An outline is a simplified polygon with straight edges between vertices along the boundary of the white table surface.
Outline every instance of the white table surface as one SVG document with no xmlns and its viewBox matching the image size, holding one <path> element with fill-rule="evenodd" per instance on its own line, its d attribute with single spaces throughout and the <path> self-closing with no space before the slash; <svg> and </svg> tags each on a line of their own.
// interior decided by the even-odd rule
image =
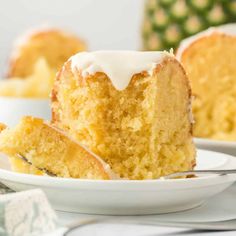
<svg viewBox="0 0 236 236">
<path fill-rule="evenodd" d="M 149 217 L 157 219 L 167 220 L 184 221 L 214 221 L 230 219 L 236 218 L 236 184 L 235 184 L 224 192 L 214 197 L 209 201 L 198 208 L 183 212 L 179 213 L 165 214 L 160 215 L 144 216 L 142 217 Z M 81 230 L 73 235 L 83 235 L 87 236 L 92 235 L 101 236 L 99 235 L 106 236 L 126 235 L 131 236 L 133 235 L 138 236 L 156 236 L 160 235 L 167 236 L 182 235 L 187 236 L 191 235 L 196 236 L 223 236 L 227 236 L 236 235 L 236 231 L 222 232 L 211 232 L 195 231 L 187 229 L 183 229 L 162 227 L 155 226 L 135 225 L 109 224 L 100 224 L 96 225 L 91 225 L 88 227 L 81 228 Z M 70 213 L 62 212 L 57 212 L 60 220 L 61 224 L 65 225 L 72 222 L 76 220 L 83 220 L 96 217 L 97 218 L 104 216 L 95 216 L 91 215 Z M 62 235 L 63 229 L 58 231 L 47 235 L 60 236 Z"/>
</svg>

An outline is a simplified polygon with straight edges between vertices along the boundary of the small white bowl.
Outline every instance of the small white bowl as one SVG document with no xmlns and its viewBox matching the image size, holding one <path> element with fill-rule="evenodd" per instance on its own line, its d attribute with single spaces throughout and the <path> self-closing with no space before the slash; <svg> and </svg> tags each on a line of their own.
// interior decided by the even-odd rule
<svg viewBox="0 0 236 236">
<path fill-rule="evenodd" d="M 22 98 L 8 97 L 0 97 L 0 122 L 5 124 L 11 127 L 17 124 L 21 118 L 22 117 L 27 115 L 42 118 L 46 120 L 51 120 L 50 101 L 49 99 Z"/>
<path fill-rule="evenodd" d="M 197 148 L 202 149 L 214 151 L 220 152 L 228 154 L 235 156 L 236 156 L 236 141 L 221 141 L 208 139 L 200 138 L 195 138 L 194 141 L 197 147 Z"/>
</svg>

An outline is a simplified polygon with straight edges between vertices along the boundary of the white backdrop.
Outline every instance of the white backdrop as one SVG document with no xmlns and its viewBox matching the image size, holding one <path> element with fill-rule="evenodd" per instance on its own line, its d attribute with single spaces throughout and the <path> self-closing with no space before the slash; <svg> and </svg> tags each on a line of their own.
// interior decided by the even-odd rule
<svg viewBox="0 0 236 236">
<path fill-rule="evenodd" d="M 139 49 L 140 45 L 140 25 L 142 17 L 142 7 L 145 0 L 0 0 L 1 4 L 0 11 L 0 50 L 1 54 L 0 59 L 0 71 L 2 78 L 5 70 L 5 67 L 12 45 L 12 44 L 16 37 L 26 30 L 35 26 L 48 25 L 63 27 L 76 33 L 86 40 L 88 43 L 90 50 L 107 49 Z"/>
</svg>

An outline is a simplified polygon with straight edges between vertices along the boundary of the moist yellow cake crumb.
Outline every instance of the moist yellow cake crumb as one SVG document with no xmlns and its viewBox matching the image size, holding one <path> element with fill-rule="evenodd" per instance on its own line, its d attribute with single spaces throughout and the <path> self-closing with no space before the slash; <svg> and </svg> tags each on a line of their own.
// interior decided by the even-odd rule
<svg viewBox="0 0 236 236">
<path fill-rule="evenodd" d="M 66 177 L 90 179 L 110 179 L 111 177 L 109 170 L 109 166 L 92 153 L 70 138 L 65 134 L 56 128 L 44 122 L 42 119 L 30 117 L 24 117 L 15 128 L 7 129 L 3 130 L 0 134 L 0 151 L 8 155 L 15 170 L 20 172 L 37 174 L 50 173 L 59 177 Z M 21 159 L 25 159 L 27 162 L 24 166 Z M 31 168 L 27 163 L 33 164 Z M 36 171 L 36 169 L 43 170 L 40 172 Z"/>
<path fill-rule="evenodd" d="M 67 132 L 74 138 L 85 145 L 111 166 L 112 170 L 123 178 L 134 179 L 154 179 L 178 171 L 192 170 L 195 164 L 195 148 L 192 140 L 190 114 L 190 102 L 191 92 L 185 72 L 176 59 L 169 58 L 157 65 L 152 76 L 145 72 L 140 73 L 133 76 L 131 82 L 125 90 L 119 91 L 115 88 L 106 74 L 99 72 L 82 78 L 82 71 L 73 72 L 71 68 L 71 61 L 69 60 L 58 74 L 57 79 L 52 92 L 52 104 L 53 120 L 54 124 Z"/>
<path fill-rule="evenodd" d="M 194 136 L 222 140 L 236 141 L 236 68 L 235 64 L 236 46 L 236 36 L 228 35 L 216 32 L 209 35 L 206 35 L 193 41 L 182 53 L 179 57 L 185 68 L 191 82 L 193 94 L 195 98 L 193 102 L 193 110 L 195 121 L 193 132 Z"/>
</svg>

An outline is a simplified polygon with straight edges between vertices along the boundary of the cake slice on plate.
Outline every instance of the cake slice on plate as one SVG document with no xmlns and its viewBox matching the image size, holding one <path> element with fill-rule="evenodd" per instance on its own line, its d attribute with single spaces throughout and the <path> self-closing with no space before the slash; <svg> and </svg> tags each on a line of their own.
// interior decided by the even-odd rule
<svg viewBox="0 0 236 236">
<path fill-rule="evenodd" d="M 236 140 L 236 66 L 235 62 L 236 56 L 236 24 L 230 24 L 216 28 L 212 28 L 197 35 L 183 41 L 178 49 L 177 56 L 185 68 L 190 80 L 193 92 L 195 98 L 193 102 L 193 111 L 196 122 L 193 130 L 196 137 L 212 138 L 222 140 Z"/>
<path fill-rule="evenodd" d="M 182 66 L 171 53 L 163 52 L 108 51 L 107 51 L 89 52 L 79 53 L 68 60 L 58 74 L 52 93 L 52 103 L 53 123 L 69 134 L 76 140 L 85 145 L 110 165 L 113 171 L 119 174 L 121 178 L 134 179 L 154 179 L 178 171 L 192 170 L 195 164 L 195 149 L 192 139 L 191 92 L 188 79 Z"/>
<path fill-rule="evenodd" d="M 97 156 L 83 147 L 77 142 L 73 140 L 60 130 L 43 121 L 42 119 L 30 117 L 24 117 L 21 121 L 15 128 L 9 129 L 7 128 L 0 133 L 0 151 L 8 155 L 10 158 L 14 168 L 20 172 L 37 174 L 41 174 L 45 173 L 53 176 L 90 179 L 109 179 L 113 178 L 113 174 L 108 165 Z"/>
</svg>

